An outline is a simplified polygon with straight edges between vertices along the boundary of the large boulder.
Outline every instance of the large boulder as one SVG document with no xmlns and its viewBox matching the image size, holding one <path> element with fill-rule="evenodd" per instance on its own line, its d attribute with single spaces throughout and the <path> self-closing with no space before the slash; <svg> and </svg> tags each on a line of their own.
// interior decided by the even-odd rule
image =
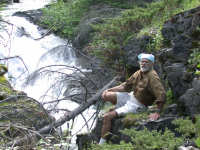
<svg viewBox="0 0 200 150">
<path fill-rule="evenodd" d="M 40 21 L 43 14 L 42 10 L 40 9 L 36 9 L 38 10 L 33 10 L 23 11 L 19 11 L 13 14 L 13 16 L 25 17 L 23 18 L 25 18 L 31 22 L 36 23 L 34 24 L 39 24 Z"/>
</svg>

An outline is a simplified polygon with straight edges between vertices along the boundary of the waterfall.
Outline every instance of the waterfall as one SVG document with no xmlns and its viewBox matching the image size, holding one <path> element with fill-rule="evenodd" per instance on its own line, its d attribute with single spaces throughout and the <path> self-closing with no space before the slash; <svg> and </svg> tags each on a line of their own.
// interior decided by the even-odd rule
<svg viewBox="0 0 200 150">
<path fill-rule="evenodd" d="M 3 27 L 0 27 L 0 48 L 0 59 L 5 58 L 12 58 L 0 62 L 6 64 L 8 67 L 8 77 L 12 85 L 15 89 L 24 91 L 28 96 L 32 97 L 37 100 L 43 104 L 45 108 L 49 108 L 53 105 L 47 105 L 48 101 L 52 101 L 59 98 L 62 98 L 62 95 L 66 89 L 66 82 L 57 82 L 60 77 L 58 74 L 61 70 L 63 74 L 72 74 L 74 69 L 70 69 L 70 66 L 75 67 L 82 69 L 80 66 L 77 66 L 77 59 L 72 47 L 67 40 L 51 34 L 44 37 L 39 40 L 33 40 L 42 37 L 42 33 L 48 32 L 44 29 L 40 30 L 38 26 L 31 23 L 24 18 L 15 16 L 12 16 L 12 14 L 18 11 L 23 11 L 41 8 L 53 1 L 54 0 L 21 0 L 20 3 L 15 3 L 11 4 L 2 11 L 1 12 L 3 19 L 10 23 L 5 23 Z M 85 131 L 89 130 L 83 127 L 84 120 L 91 117 L 91 115 L 96 111 L 93 109 L 89 109 L 82 114 L 86 116 L 83 119 L 82 116 L 77 117 L 78 123 L 75 123 L 73 134 L 77 133 L 81 128 Z M 56 106 L 60 109 L 67 109 L 71 111 L 79 106 L 77 103 L 69 101 L 60 101 Z M 42 76 L 42 74 L 38 69 L 47 66 L 49 72 Z M 63 112 L 55 112 L 54 115 L 56 119 L 63 115 Z M 55 90 L 49 89 L 53 84 L 55 86 Z M 65 124 L 61 127 L 64 129 L 68 126 Z M 91 124 L 93 122 L 92 120 L 87 124 Z M 62 67 L 67 66 L 69 67 Z"/>
</svg>

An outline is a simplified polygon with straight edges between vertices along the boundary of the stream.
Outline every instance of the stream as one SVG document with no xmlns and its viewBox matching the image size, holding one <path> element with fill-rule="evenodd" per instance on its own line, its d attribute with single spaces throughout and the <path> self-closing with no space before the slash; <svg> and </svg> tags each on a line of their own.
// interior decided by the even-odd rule
<svg viewBox="0 0 200 150">
<path fill-rule="evenodd" d="M 57 65 L 64 65 L 73 67 L 77 67 L 83 71 L 88 71 L 83 68 L 77 63 L 77 59 L 73 49 L 66 39 L 63 39 L 53 34 L 51 34 L 39 40 L 33 40 L 42 37 L 42 34 L 47 31 L 38 27 L 38 26 L 31 23 L 23 17 L 12 16 L 15 12 L 22 11 L 32 10 L 41 8 L 48 4 L 56 0 L 21 0 L 20 3 L 14 3 L 10 4 L 3 9 L 0 13 L 3 20 L 8 23 L 3 24 L 4 26 L 0 28 L 0 58 L 10 58 L 0 62 L 1 64 L 5 64 L 8 68 L 8 72 L 7 77 L 12 85 L 16 90 L 23 91 L 29 96 L 37 100 L 42 103 L 47 103 L 48 101 L 52 101 L 56 99 L 62 99 L 64 91 L 66 90 L 66 86 L 61 83 L 57 82 L 59 77 L 57 74 L 41 76 L 43 75 L 38 76 L 34 72 L 38 69 L 46 66 Z M 82 114 L 86 117 L 80 116 L 76 117 L 73 128 L 72 133 L 73 136 L 72 141 L 74 148 L 72 149 L 77 149 L 75 145 L 76 133 L 85 132 L 89 130 L 87 127 L 84 127 L 85 120 L 89 119 L 94 113 L 96 109 L 90 108 Z M 55 106 L 59 109 L 67 109 L 71 111 L 79 106 L 77 103 L 67 100 L 69 101 L 61 101 Z M 69 74 L 69 75 L 73 73 L 73 69 L 60 67 L 49 67 L 50 72 L 57 72 L 62 70 L 62 73 Z M 52 114 L 56 119 L 60 118 L 65 112 L 59 111 Z M 67 127 L 71 122 L 65 124 L 61 127 L 64 131 Z M 90 119 L 88 123 L 89 127 L 92 124 L 94 119 Z M 51 105 L 46 105 L 43 107 L 47 108 L 51 107 Z M 55 86 L 55 90 L 51 90 L 52 85 Z"/>
</svg>

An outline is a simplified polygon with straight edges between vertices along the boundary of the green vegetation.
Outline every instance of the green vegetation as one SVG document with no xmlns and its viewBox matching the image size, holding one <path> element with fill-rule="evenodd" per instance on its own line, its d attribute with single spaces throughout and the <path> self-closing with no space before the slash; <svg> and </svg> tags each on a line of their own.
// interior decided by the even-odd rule
<svg viewBox="0 0 200 150">
<path fill-rule="evenodd" d="M 164 42 L 160 31 L 162 26 L 165 21 L 169 19 L 174 15 L 183 11 L 199 6 L 200 2 L 199 0 L 193 0 L 192 2 L 189 0 L 173 0 L 175 1 L 167 0 L 160 1 L 149 4 L 145 8 L 137 7 L 137 6 L 132 9 L 130 9 L 123 11 L 122 15 L 118 17 L 111 19 L 107 20 L 106 24 L 101 24 L 96 26 L 96 34 L 92 43 L 88 47 L 89 51 L 95 55 L 103 59 L 105 63 L 113 67 L 118 66 L 121 64 L 126 63 L 123 53 L 123 46 L 125 46 L 130 38 L 135 37 L 139 37 L 144 35 L 148 35 L 152 37 L 152 39 L 146 47 L 147 51 L 154 51 L 158 50 L 163 47 L 164 47 L 163 42 Z"/>
<path fill-rule="evenodd" d="M 69 39 L 72 39 L 77 33 L 78 25 L 81 19 L 87 12 L 90 6 L 98 4 L 98 3 L 107 4 L 114 7 L 123 8 L 131 8 L 135 5 L 137 5 L 141 3 L 140 1 L 136 2 L 135 1 L 119 0 L 114 1 L 112 0 L 69 0 L 65 3 L 61 0 L 59 0 L 59 1 L 53 4 L 49 7 L 43 9 L 43 14 L 44 12 L 43 18 L 41 23 L 46 25 L 52 29 L 53 31 L 58 33 L 59 35 Z"/>
<path fill-rule="evenodd" d="M 95 25 L 92 25 L 95 31 L 92 36 L 94 36 L 93 41 L 84 49 L 91 54 L 94 55 L 103 60 L 104 63 L 115 69 L 120 70 L 124 70 L 124 67 L 126 67 L 126 59 L 124 55 L 124 50 L 123 48 L 131 38 L 135 37 L 136 38 L 141 37 L 145 35 L 151 36 L 152 38 L 145 48 L 149 52 L 156 51 L 164 47 L 164 42 L 161 33 L 161 28 L 164 22 L 169 19 L 176 14 L 199 6 L 200 2 L 199 0 L 162 0 L 150 3 L 143 4 L 144 2 L 137 0 L 69 0 L 65 3 L 61 0 L 49 7 L 44 9 L 44 17 L 42 21 L 45 24 L 49 26 L 56 32 L 65 37 L 69 39 L 73 39 L 77 34 L 78 28 L 79 23 L 82 18 L 88 11 L 91 6 L 100 3 L 106 4 L 112 6 L 112 7 L 123 8 L 123 10 L 120 16 L 108 19 L 104 19 L 104 23 Z"/>
<path fill-rule="evenodd" d="M 200 49 L 199 48 L 195 48 L 197 49 L 194 49 L 190 56 L 190 59 L 188 61 L 191 66 L 192 64 L 192 68 L 196 69 L 195 70 L 195 74 L 199 76 L 200 76 Z"/>
<path fill-rule="evenodd" d="M 121 142 L 120 145 L 108 143 L 109 144 L 100 145 L 102 146 L 98 145 L 92 144 L 90 149 L 93 150 L 104 150 L 117 149 L 134 150 L 155 150 L 160 149 L 173 150 L 177 149 L 177 147 L 183 144 L 184 140 L 186 140 L 189 138 L 195 141 L 196 145 L 200 147 L 200 116 L 195 116 L 196 121 L 193 123 L 192 119 L 186 118 L 185 119 L 181 118 L 177 119 L 171 122 L 175 125 L 176 125 L 176 131 L 182 135 L 180 137 L 176 137 L 174 133 L 168 129 L 165 129 L 164 133 L 155 130 L 151 131 L 150 131 L 145 128 L 143 129 L 145 130 L 140 130 L 138 131 L 133 128 L 129 129 L 126 129 L 122 131 L 125 134 L 131 137 L 132 141 L 133 142 L 129 143 Z"/>
<path fill-rule="evenodd" d="M 171 89 L 168 89 L 166 93 L 166 103 L 167 105 L 175 103 L 174 102 L 174 97 Z"/>
<path fill-rule="evenodd" d="M 200 116 L 196 116 L 195 119 L 196 119 L 195 123 L 191 122 L 193 121 L 188 118 L 182 119 L 184 118 L 180 118 L 173 121 L 173 124 L 177 125 L 180 128 L 175 129 L 180 133 L 181 133 L 184 138 L 190 138 L 188 137 L 192 138 L 190 137 L 194 138 L 198 138 L 196 137 L 200 138 Z"/>
<path fill-rule="evenodd" d="M 101 146 L 97 145 L 93 145 L 91 146 L 91 150 L 108 150 L 112 149 L 116 150 L 150 150 L 161 149 L 174 150 L 183 143 L 183 140 L 184 139 L 175 137 L 174 133 L 170 131 L 167 129 L 163 132 L 165 133 L 158 132 L 154 130 L 152 131 L 150 131 L 145 128 L 146 129 L 138 131 L 134 129 L 126 129 L 123 131 L 121 131 L 132 138 L 133 143 L 127 143 L 121 142 L 120 145 L 112 144 L 108 143 Z"/>
<path fill-rule="evenodd" d="M 190 140 L 193 140 L 200 149 L 200 116 L 198 115 L 199 116 L 195 116 L 195 120 L 193 124 L 193 121 L 188 118 L 185 119 L 181 118 L 178 119 L 173 121 L 173 124 L 177 125 L 178 127 L 176 130 L 180 133 L 181 133 L 183 138 L 186 139 L 190 138 Z"/>
<path fill-rule="evenodd" d="M 135 114 L 131 113 L 126 115 L 123 119 L 122 122 L 124 127 L 125 126 L 126 127 L 130 127 L 134 125 L 137 125 L 139 120 L 147 120 L 148 116 L 148 112 L 146 111 L 144 112 Z"/>
<path fill-rule="evenodd" d="M 53 31 L 57 32 L 64 37 L 66 37 L 70 39 L 74 36 L 77 30 L 77 26 L 79 23 L 81 18 L 88 9 L 89 5 L 91 0 L 72 0 L 67 3 L 61 2 L 63 1 L 59 1 L 56 3 L 52 4 L 50 8 L 46 8 L 43 10 L 44 14 L 44 16 L 42 20 L 42 23 L 47 25 L 50 26 Z"/>
</svg>

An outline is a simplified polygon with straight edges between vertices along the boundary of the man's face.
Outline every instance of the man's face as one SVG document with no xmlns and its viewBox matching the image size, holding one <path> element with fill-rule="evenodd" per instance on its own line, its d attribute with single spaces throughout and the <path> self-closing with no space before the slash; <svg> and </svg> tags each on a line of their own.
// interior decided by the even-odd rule
<svg viewBox="0 0 200 150">
<path fill-rule="evenodd" d="M 146 59 L 142 59 L 139 61 L 140 69 L 142 72 L 146 72 L 152 69 L 153 65 L 154 64 L 150 61 Z"/>
</svg>

